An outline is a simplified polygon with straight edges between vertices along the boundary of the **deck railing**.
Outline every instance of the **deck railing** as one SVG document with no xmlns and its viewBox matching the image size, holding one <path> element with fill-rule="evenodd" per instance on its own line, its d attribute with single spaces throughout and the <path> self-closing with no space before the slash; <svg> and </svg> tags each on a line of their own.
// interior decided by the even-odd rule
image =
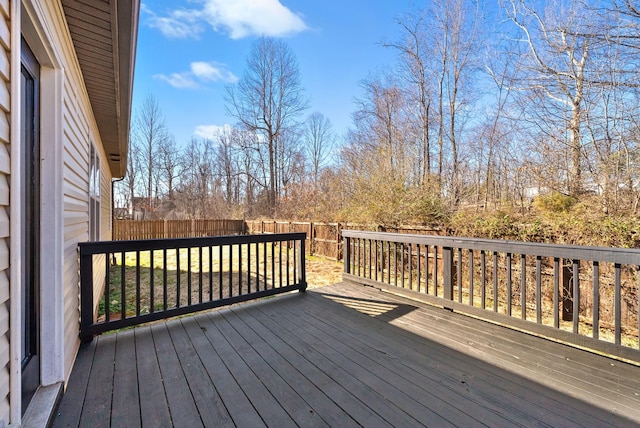
<svg viewBox="0 0 640 428">
<path fill-rule="evenodd" d="M 306 287 L 305 258 L 305 233 L 288 233 L 286 234 L 233 236 L 122 241 L 88 242 L 79 244 L 81 312 L 80 336 L 83 341 L 90 341 L 95 334 L 239 302 L 295 290 L 304 291 Z"/>
<path fill-rule="evenodd" d="M 640 304 L 640 250 L 543 244 L 494 240 L 382 233 L 344 230 L 345 279 L 372 285 L 384 285 L 419 292 L 432 303 L 527 331 L 640 362 L 638 333 L 640 326 L 638 311 Z"/>
</svg>

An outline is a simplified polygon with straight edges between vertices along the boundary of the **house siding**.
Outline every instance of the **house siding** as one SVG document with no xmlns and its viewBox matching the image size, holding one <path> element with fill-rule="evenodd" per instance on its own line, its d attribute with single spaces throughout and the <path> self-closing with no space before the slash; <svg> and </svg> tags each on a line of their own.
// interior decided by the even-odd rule
<svg viewBox="0 0 640 428">
<path fill-rule="evenodd" d="M 94 144 L 100 159 L 101 215 L 101 239 L 110 238 L 110 185 L 111 177 L 99 137 L 88 106 L 88 101 L 78 89 L 82 87 L 76 75 L 74 80 L 68 76 L 64 83 L 63 142 L 64 150 L 63 183 L 64 211 L 64 269 L 63 273 L 64 293 L 64 311 L 65 363 L 65 380 L 69 376 L 79 344 L 78 336 L 79 300 L 77 254 L 77 243 L 89 240 L 89 199 L 88 195 L 89 183 L 90 144 Z M 104 260 L 96 260 L 94 271 L 96 305 L 98 301 L 98 294 L 104 285 L 105 269 Z"/>
<path fill-rule="evenodd" d="M 9 185 L 10 163 L 9 149 L 10 137 L 10 99 L 9 95 L 10 79 L 10 11 L 8 1 L 4 0 L 0 2 L 0 420 L 8 421 L 10 414 L 9 398 L 10 384 L 9 298 L 10 294 L 10 284 L 8 272 L 9 266 L 9 231 L 10 227 L 8 209 L 9 211 Z"/>
<path fill-rule="evenodd" d="M 0 0 L 0 427 L 10 423 L 20 423 L 19 385 L 20 381 L 19 363 L 15 364 L 15 355 L 19 355 L 19 327 L 15 322 L 16 312 L 12 315 L 15 327 L 11 329 L 9 320 L 10 306 L 19 307 L 19 299 L 11 300 L 10 249 L 10 230 L 14 230 L 20 216 L 16 215 L 10 222 L 10 193 L 11 151 L 15 152 L 19 146 L 11 146 L 12 133 L 16 133 L 20 119 L 18 115 L 11 116 L 11 92 L 17 85 L 9 79 L 12 73 L 19 67 L 19 49 L 14 49 L 12 56 L 10 47 L 15 41 L 10 28 L 16 33 L 26 30 L 19 23 L 29 18 L 40 31 L 29 30 L 29 38 L 41 44 L 40 52 L 50 57 L 41 65 L 53 79 L 42 82 L 50 101 L 43 101 L 41 115 L 53 132 L 42 132 L 43 161 L 50 172 L 56 170 L 55 179 L 43 173 L 42 183 L 57 183 L 42 197 L 60 202 L 48 205 L 42 216 L 47 218 L 55 214 L 58 223 L 56 239 L 49 239 L 55 258 L 57 272 L 45 286 L 56 287 L 54 293 L 47 291 L 61 307 L 53 312 L 56 319 L 42 320 L 48 333 L 43 335 L 43 340 L 61 345 L 48 347 L 46 377 L 48 383 L 68 380 L 79 345 L 79 301 L 77 244 L 87 240 L 89 235 L 89 162 L 90 144 L 94 145 L 100 157 L 101 211 L 101 238 L 110 238 L 111 175 L 95 120 L 60 3 L 56 1 L 49 2 L 27 1 L 28 18 L 20 17 L 20 3 L 10 8 L 8 0 Z M 10 13 L 16 13 L 18 17 L 11 26 Z M 104 263 L 100 275 L 104 278 Z M 57 155 L 47 157 L 53 150 Z M 13 269 L 18 269 L 18 262 Z"/>
</svg>

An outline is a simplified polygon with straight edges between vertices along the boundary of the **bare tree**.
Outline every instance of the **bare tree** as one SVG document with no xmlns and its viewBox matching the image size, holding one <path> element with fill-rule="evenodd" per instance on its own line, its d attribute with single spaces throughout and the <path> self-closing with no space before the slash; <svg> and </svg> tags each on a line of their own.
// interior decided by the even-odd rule
<svg viewBox="0 0 640 428">
<path fill-rule="evenodd" d="M 418 174 L 424 184 L 431 180 L 431 138 L 433 90 L 430 77 L 431 72 L 430 67 L 433 53 L 431 40 L 428 30 L 429 25 L 428 18 L 429 14 L 425 10 L 411 13 L 402 18 L 396 20 L 402 31 L 402 38 L 399 42 L 384 43 L 384 46 L 396 49 L 400 54 L 400 59 L 402 75 L 408 86 L 407 91 L 411 100 L 417 107 L 412 119 L 417 130 L 416 134 L 419 147 L 420 158 Z"/>
<path fill-rule="evenodd" d="M 272 214 L 279 196 L 277 191 L 279 181 L 277 163 L 280 156 L 279 149 L 279 140 L 287 129 L 295 125 L 298 118 L 307 107 L 307 101 L 303 94 L 299 69 L 295 55 L 284 41 L 264 37 L 254 42 L 247 60 L 247 70 L 237 84 L 227 86 L 225 101 L 228 114 L 237 119 L 244 128 L 257 134 L 260 141 L 267 146 L 268 156 L 268 181 L 267 194 L 268 206 Z"/>
<path fill-rule="evenodd" d="M 160 141 L 157 150 L 157 164 L 158 176 L 162 186 L 166 188 L 168 199 L 173 200 L 174 198 L 174 190 L 177 182 L 183 172 L 183 167 L 180 150 L 177 148 L 174 136 L 169 136 L 169 137 Z"/>
<path fill-rule="evenodd" d="M 140 153 L 141 167 L 144 171 L 146 186 L 146 195 L 149 201 L 149 205 L 153 205 L 153 197 L 159 196 L 154 194 L 154 174 L 156 174 L 156 162 L 157 152 L 159 145 L 163 144 L 168 137 L 168 133 L 165 122 L 165 119 L 158 102 L 154 96 L 149 94 L 145 99 L 134 121 L 133 130 L 133 138 L 136 144 L 140 149 Z"/>
<path fill-rule="evenodd" d="M 335 138 L 330 120 L 322 114 L 317 111 L 308 116 L 305 125 L 305 130 L 306 150 L 312 170 L 313 178 L 313 182 L 317 187 L 321 169 L 329 157 L 335 144 Z"/>
</svg>

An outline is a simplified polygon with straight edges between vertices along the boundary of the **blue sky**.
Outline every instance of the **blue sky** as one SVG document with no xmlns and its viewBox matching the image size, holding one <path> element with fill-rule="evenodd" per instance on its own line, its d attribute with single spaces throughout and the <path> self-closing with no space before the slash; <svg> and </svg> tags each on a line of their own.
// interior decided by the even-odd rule
<svg viewBox="0 0 640 428">
<path fill-rule="evenodd" d="M 133 99 L 133 117 L 148 94 L 155 96 L 165 116 L 167 126 L 179 145 L 185 145 L 192 137 L 205 138 L 216 127 L 235 122 L 225 114 L 224 103 L 225 85 L 231 84 L 243 75 L 247 56 L 252 43 L 262 35 L 284 38 L 298 59 L 303 84 L 311 104 L 308 113 L 319 111 L 330 119 L 337 135 L 341 136 L 350 125 L 354 98 L 361 94 L 359 82 L 373 72 L 395 63 L 396 53 L 379 45 L 384 40 L 398 40 L 398 28 L 394 19 L 412 10 L 413 1 L 402 0 L 144 0 L 141 7 Z"/>
</svg>

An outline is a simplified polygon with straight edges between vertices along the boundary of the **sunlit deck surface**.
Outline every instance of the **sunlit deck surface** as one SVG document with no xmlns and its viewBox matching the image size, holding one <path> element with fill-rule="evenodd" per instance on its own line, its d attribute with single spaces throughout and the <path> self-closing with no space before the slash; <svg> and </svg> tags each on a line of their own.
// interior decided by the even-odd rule
<svg viewBox="0 0 640 428">
<path fill-rule="evenodd" d="M 331 426 L 335 427 L 496 426 L 638 426 L 640 422 L 640 368 L 367 287 L 343 283 L 294 293 L 102 336 L 81 349 L 53 426 L 159 426 L 240 426 L 244 427 Z"/>
</svg>

